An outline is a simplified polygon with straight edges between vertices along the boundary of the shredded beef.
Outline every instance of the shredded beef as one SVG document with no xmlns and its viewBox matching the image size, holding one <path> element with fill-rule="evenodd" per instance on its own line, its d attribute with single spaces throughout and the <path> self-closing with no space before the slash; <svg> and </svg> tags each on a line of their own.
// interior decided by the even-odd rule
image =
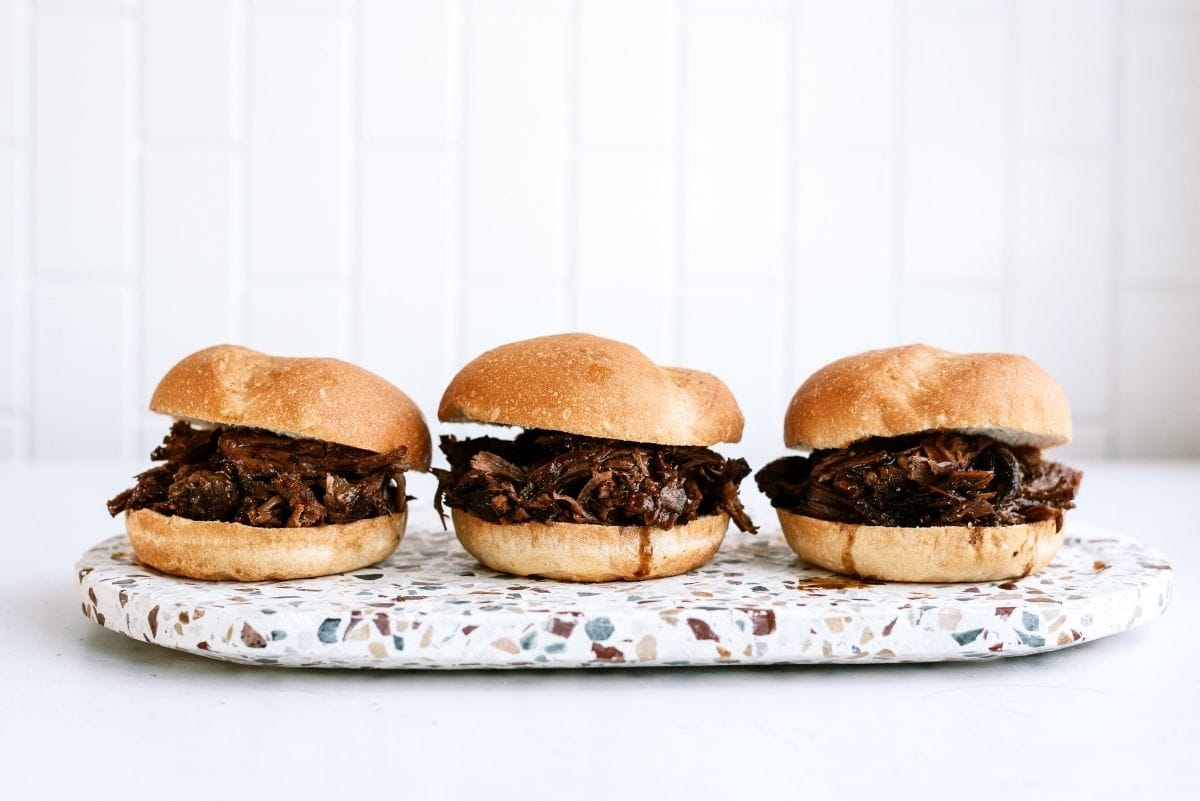
<svg viewBox="0 0 1200 801">
<path fill-rule="evenodd" d="M 744 532 L 757 530 L 742 507 L 737 486 L 751 471 L 745 459 L 727 459 L 707 448 L 644 444 L 528 429 L 512 440 L 484 437 L 460 441 L 452 436 L 441 436 L 441 446 L 451 470 L 433 470 L 440 482 L 434 504 L 444 517 L 443 503 L 494 523 L 515 524 L 532 521 L 657 526 L 664 529 L 705 516 L 725 511 Z"/>
<path fill-rule="evenodd" d="M 1070 509 L 1083 473 L 1059 463 L 1043 460 L 1039 451 L 1030 447 L 1011 447 L 985 436 L 939 431 L 892 438 L 870 438 L 844 449 L 815 451 L 808 456 L 783 457 L 765 466 L 756 475 L 756 482 L 775 507 L 823 520 L 870 525 L 917 527 L 952 525 L 999 526 L 1054 519 L 1061 530 L 1064 509 Z"/>
<path fill-rule="evenodd" d="M 405 507 L 403 471 L 408 468 L 405 446 L 383 454 L 321 441 L 296 439 L 257 429 L 235 427 L 210 430 L 195 429 L 183 421 L 176 422 L 162 444 L 151 453 L 152 460 L 165 462 L 137 476 L 137 483 L 108 502 L 110 515 L 139 508 L 196 520 L 235 522 L 260 527 L 300 527 L 345 523 L 395 512 Z"/>
</svg>

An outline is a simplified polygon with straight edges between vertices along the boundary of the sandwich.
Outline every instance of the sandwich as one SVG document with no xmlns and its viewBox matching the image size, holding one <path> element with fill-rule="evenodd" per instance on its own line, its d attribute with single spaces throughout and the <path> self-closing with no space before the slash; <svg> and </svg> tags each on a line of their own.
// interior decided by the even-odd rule
<svg viewBox="0 0 1200 801">
<path fill-rule="evenodd" d="M 124 513 L 127 533 L 138 560 L 162 572 L 199 579 L 247 581 L 302 578 L 343 572 L 379 562 L 395 550 L 404 534 L 407 512 L 405 470 L 429 470 L 431 438 L 419 409 L 401 390 L 366 370 L 336 359 L 274 357 L 241 347 L 220 344 L 187 356 L 167 372 L 153 393 L 149 409 L 174 418 L 172 428 L 150 458 L 162 463 L 136 476 L 136 484 L 107 502 L 110 515 Z"/>
<path fill-rule="evenodd" d="M 743 531 L 755 530 L 739 499 L 738 485 L 751 471 L 744 459 L 727 459 L 707 446 L 741 440 L 744 419 L 730 390 L 714 375 L 689 369 L 658 366 L 632 345 L 579 333 L 542 337 L 503 345 L 472 360 L 453 379 L 440 400 L 440 421 L 482 423 L 523 428 L 513 439 L 486 436 L 464 439 L 440 437 L 449 470 L 433 469 L 439 483 L 434 502 L 440 514 L 449 506 L 455 533 L 465 549 L 487 567 L 504 573 L 585 582 L 647 579 L 684 573 L 706 563 L 720 547 L 731 518 Z"/>
<path fill-rule="evenodd" d="M 1048 565 L 1061 546 L 1064 511 L 1072 508 L 1082 473 L 1042 457 L 1042 450 L 1071 440 L 1071 415 L 1065 394 L 1049 374 L 1024 356 L 992 353 L 957 354 L 919 344 L 868 352 L 835 361 L 809 377 L 791 399 L 784 422 L 785 446 L 810 452 L 773 461 L 757 472 L 755 481 L 776 509 L 788 544 L 807 562 L 836 572 L 872 579 L 920 582 L 984 581 L 1023 577 Z"/>
</svg>

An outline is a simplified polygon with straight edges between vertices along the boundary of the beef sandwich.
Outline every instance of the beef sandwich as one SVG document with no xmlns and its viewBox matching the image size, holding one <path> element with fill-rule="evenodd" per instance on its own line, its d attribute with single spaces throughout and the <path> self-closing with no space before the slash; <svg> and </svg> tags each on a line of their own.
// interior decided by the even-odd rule
<svg viewBox="0 0 1200 801">
<path fill-rule="evenodd" d="M 449 470 L 433 469 L 439 480 L 436 507 L 450 506 L 455 531 L 464 548 L 489 568 L 508 573 L 575 581 L 637 580 L 685 573 L 707 562 L 720 547 L 731 517 L 741 530 L 755 530 L 741 505 L 737 486 L 751 471 L 744 459 L 727 459 L 707 447 L 718 442 L 739 442 L 744 419 L 729 389 L 713 375 L 688 369 L 659 366 L 630 345 L 585 334 L 564 334 L 511 343 L 485 353 L 461 369 L 445 392 L 438 411 L 441 421 L 486 423 L 524 428 L 514 439 L 441 437 Z"/>
<path fill-rule="evenodd" d="M 1025 576 L 1049 564 L 1062 543 L 1063 511 L 1072 508 L 1081 472 L 1043 458 L 1041 450 L 1071 440 L 1071 419 L 1067 399 L 1052 377 L 1026 357 L 1006 354 L 957 354 L 921 345 L 866 352 L 831 363 L 806 380 L 789 403 L 784 425 L 785 445 L 811 452 L 772 461 L 756 474 L 756 482 L 776 508 L 787 542 L 805 561 L 833 571 L 868 578 L 921 582 L 984 581 Z"/>
<path fill-rule="evenodd" d="M 176 420 L 151 458 L 161 464 L 137 476 L 136 485 L 107 502 L 112 516 L 124 512 L 127 533 L 140 561 L 164 572 L 201 579 L 263 580 L 300 578 L 341 572 L 376 563 L 394 551 L 404 533 L 406 518 L 405 470 L 429 470 L 431 437 L 418 408 L 402 391 L 370 372 L 336 359 L 274 357 L 241 347 L 222 345 L 195 352 L 171 368 L 155 389 L 149 408 Z"/>
</svg>

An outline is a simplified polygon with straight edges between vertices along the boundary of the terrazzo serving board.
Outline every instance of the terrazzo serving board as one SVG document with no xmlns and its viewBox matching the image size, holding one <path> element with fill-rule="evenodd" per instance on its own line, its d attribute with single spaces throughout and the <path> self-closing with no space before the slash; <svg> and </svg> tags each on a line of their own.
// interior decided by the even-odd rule
<svg viewBox="0 0 1200 801">
<path fill-rule="evenodd" d="M 687 575 L 638 583 L 575 584 L 507 576 L 482 567 L 432 518 L 416 518 L 396 554 L 378 566 L 336 576 L 284 582 L 212 583 L 169 577 L 137 563 L 124 535 L 107 540 L 87 551 L 77 566 L 84 614 L 98 624 L 138 640 L 217 659 L 260 665 L 355 668 L 470 668 L 733 665 L 796 663 L 869 663 L 989 659 L 1055 650 L 1131 629 L 1161 615 L 1168 602 L 1172 570 L 1160 554 L 1128 536 L 1068 523 L 1064 547 L 1048 569 L 1025 579 L 1002 582 L 932 585 L 859 582 L 804 565 L 776 532 L 749 536 L 732 531 L 712 563 Z"/>
</svg>

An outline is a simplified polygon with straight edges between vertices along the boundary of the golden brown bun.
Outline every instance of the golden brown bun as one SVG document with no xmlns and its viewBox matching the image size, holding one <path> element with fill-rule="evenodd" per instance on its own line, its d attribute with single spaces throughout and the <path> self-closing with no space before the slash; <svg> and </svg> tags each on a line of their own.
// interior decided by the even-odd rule
<svg viewBox="0 0 1200 801">
<path fill-rule="evenodd" d="M 431 449 L 430 433 L 418 408 L 405 393 L 378 376 L 352 364 L 330 358 L 300 358 L 274 357 L 241 346 L 219 345 L 193 353 L 172 367 L 161 380 L 151 399 L 150 410 L 188 421 L 258 428 L 293 437 L 327 441 L 381 453 L 406 445 L 411 469 L 424 471 L 429 469 Z"/>
<path fill-rule="evenodd" d="M 553 430 L 589 436 L 668 445 L 707 445 L 741 440 L 744 418 L 729 389 L 712 374 L 681 368 L 659 366 L 631 345 L 587 334 L 574 333 L 548 336 L 506 344 L 482 354 L 462 368 L 445 391 L 439 407 L 439 419 L 446 422 L 477 422 Z"/>
<path fill-rule="evenodd" d="M 716 552 L 722 543 L 729 521 L 726 514 L 699 517 L 690 523 L 665 530 L 656 527 L 555 523 L 498 524 L 485 521 L 461 510 L 453 509 L 452 516 L 455 532 L 464 549 L 486 566 L 496 571 L 522 576 L 538 576 L 559 580 L 582 582 L 649 579 L 682 574 L 705 564 Z"/>
<path fill-rule="evenodd" d="M 936 429 L 953 429 L 986 435 L 1009 444 L 1044 448 L 1069 442 L 1072 432 L 1070 411 L 1065 393 L 1049 374 L 1025 356 L 995 353 L 957 354 L 919 344 L 867 352 L 844 358 L 823 367 L 806 380 L 792 398 L 785 417 L 784 436 L 787 447 L 806 449 L 842 448 L 871 436 L 888 437 Z"/>
<path fill-rule="evenodd" d="M 406 512 L 355 521 L 351 523 L 297 528 L 263 528 L 234 523 L 192 520 L 142 509 L 126 512 L 126 529 L 135 553 L 140 561 L 162 572 L 199 579 L 252 581 L 292 579 L 334 574 L 372 565 L 386 558 L 396 549 L 405 531 Z"/>
<path fill-rule="evenodd" d="M 1047 566 L 1059 550 L 1063 537 L 1053 520 L 1009 526 L 983 527 L 954 526 L 906 528 L 849 524 L 825 521 L 777 509 L 783 531 L 789 544 L 805 562 L 833 571 L 865 578 L 910 582 L 975 582 L 1024 577 Z"/>
</svg>

